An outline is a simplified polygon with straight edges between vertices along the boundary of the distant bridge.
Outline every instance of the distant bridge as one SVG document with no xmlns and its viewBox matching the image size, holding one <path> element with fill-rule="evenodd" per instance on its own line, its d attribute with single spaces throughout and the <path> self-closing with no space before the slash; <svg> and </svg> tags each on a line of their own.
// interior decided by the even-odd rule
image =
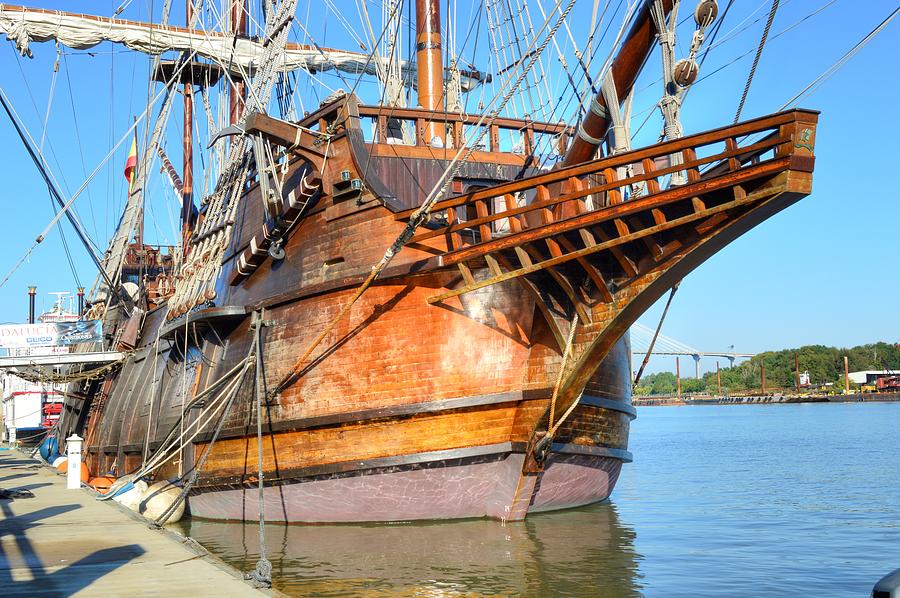
<svg viewBox="0 0 900 598">
<path fill-rule="evenodd" d="M 750 358 L 756 355 L 751 353 L 738 353 L 733 351 L 733 345 L 729 351 L 701 351 L 677 340 L 659 333 L 651 355 L 660 356 L 689 356 L 693 358 L 695 363 L 695 376 L 700 379 L 700 362 L 703 357 L 722 357 L 729 360 L 729 365 L 733 366 L 735 360 L 739 358 Z M 655 330 L 639 323 L 635 323 L 631 328 L 632 354 L 644 356 L 647 352 L 654 335 Z"/>
</svg>

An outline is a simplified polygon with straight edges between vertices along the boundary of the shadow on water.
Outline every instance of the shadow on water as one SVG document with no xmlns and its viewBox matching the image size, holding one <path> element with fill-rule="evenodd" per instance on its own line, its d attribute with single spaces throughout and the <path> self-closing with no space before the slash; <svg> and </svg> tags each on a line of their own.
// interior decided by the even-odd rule
<svg viewBox="0 0 900 598">
<path fill-rule="evenodd" d="M 266 538 L 276 588 L 288 594 L 310 596 L 481 595 L 626 597 L 640 595 L 639 555 L 634 548 L 635 532 L 620 522 L 615 506 L 608 503 L 562 512 L 533 515 L 523 522 L 504 524 L 491 520 L 352 525 L 267 525 Z M 183 524 L 183 530 L 227 563 L 247 571 L 254 566 L 259 554 L 258 523 L 224 523 L 194 519 Z"/>
<path fill-rule="evenodd" d="M 10 500 L 1 500 L 0 506 L 3 516 L 0 526 L 0 587 L 6 596 L 45 595 L 67 596 L 85 588 L 93 582 L 144 553 L 144 549 L 137 545 L 127 545 L 98 550 L 61 568 L 51 571 L 42 561 L 27 535 L 29 529 L 43 525 L 42 521 L 79 509 L 79 505 L 73 504 L 48 507 L 31 513 L 16 515 L 10 507 Z M 16 550 L 11 555 L 6 552 L 13 544 Z M 48 484 L 32 484 L 36 487 Z"/>
</svg>

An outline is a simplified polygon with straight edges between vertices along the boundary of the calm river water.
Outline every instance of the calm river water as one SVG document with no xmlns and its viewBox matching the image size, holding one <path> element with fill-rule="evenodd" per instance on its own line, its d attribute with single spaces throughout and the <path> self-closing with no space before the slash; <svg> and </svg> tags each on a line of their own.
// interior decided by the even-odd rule
<svg viewBox="0 0 900 598">
<path fill-rule="evenodd" d="M 900 403 L 848 404 L 658 407 L 642 408 L 633 424 L 630 445 L 636 461 L 626 466 L 610 502 L 580 509 L 532 516 L 525 522 L 510 524 L 479 520 L 445 523 L 318 526 L 267 526 L 267 540 L 276 586 L 287 594 L 309 596 L 797 596 L 822 597 L 868 596 L 875 581 L 900 565 Z M 240 569 L 251 569 L 258 556 L 257 526 L 194 521 L 184 524 L 191 535 L 218 556 Z"/>
</svg>

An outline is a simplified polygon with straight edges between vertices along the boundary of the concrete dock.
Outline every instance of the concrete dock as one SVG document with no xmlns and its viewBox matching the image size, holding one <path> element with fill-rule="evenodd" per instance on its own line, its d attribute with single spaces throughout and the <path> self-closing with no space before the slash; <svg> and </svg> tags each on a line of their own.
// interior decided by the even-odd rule
<svg viewBox="0 0 900 598">
<path fill-rule="evenodd" d="M 240 578 L 238 573 L 209 555 L 200 547 L 170 531 L 150 529 L 146 520 L 111 501 L 100 502 L 87 490 L 67 490 L 64 478 L 22 453 L 14 450 L 0 450 L 0 489 L 24 488 L 34 493 L 34 498 L 0 499 L 0 591 L 6 596 L 181 596 L 233 596 L 274 595 L 271 591 L 257 591 Z"/>
</svg>

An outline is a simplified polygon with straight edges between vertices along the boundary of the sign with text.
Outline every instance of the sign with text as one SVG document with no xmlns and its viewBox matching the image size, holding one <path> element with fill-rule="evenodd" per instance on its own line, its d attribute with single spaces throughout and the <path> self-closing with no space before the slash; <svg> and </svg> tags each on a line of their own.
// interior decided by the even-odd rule
<svg viewBox="0 0 900 598">
<path fill-rule="evenodd" d="M 102 340 L 102 324 L 100 320 L 27 324 L 11 325 L 0 325 L 0 348 L 22 348 L 56 346 L 67 346 L 87 342 L 94 342 Z"/>
</svg>

